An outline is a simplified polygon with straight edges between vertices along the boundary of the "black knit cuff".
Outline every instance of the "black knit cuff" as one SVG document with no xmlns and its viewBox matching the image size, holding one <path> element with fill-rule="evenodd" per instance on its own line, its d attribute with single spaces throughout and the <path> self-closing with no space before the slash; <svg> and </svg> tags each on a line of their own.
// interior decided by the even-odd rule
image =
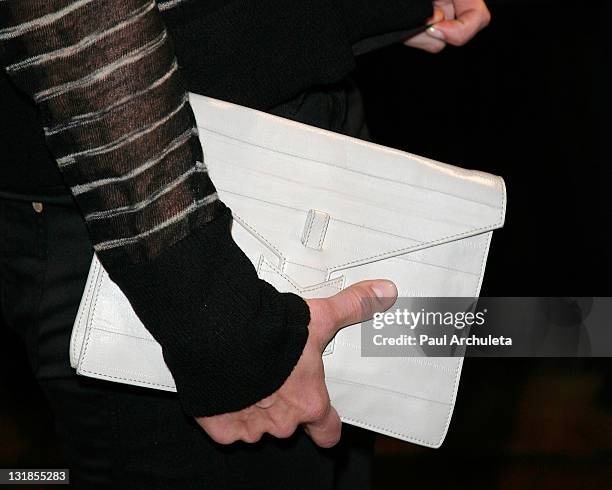
<svg viewBox="0 0 612 490">
<path fill-rule="evenodd" d="M 120 267 L 110 264 L 109 274 L 128 298 L 139 318 L 162 347 L 164 358 L 175 380 L 179 396 L 186 412 L 194 416 L 208 416 L 240 410 L 270 395 L 284 383 L 300 357 L 308 336 L 309 308 L 303 299 L 293 294 L 280 293 L 267 283 L 259 279 L 251 262 L 235 243 L 230 235 L 231 213 L 227 208 L 218 218 L 196 230 L 148 263 Z"/>
</svg>

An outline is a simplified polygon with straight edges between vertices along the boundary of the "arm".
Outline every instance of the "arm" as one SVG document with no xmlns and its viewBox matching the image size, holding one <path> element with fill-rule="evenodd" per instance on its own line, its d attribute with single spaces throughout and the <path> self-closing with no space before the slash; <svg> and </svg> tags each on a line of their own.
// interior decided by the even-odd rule
<svg viewBox="0 0 612 490">
<path fill-rule="evenodd" d="M 308 335 L 309 309 L 300 297 L 280 293 L 258 278 L 252 264 L 230 238 L 231 211 L 218 199 L 213 183 L 208 177 L 192 113 L 169 38 L 154 0 L 0 0 L 0 45 L 3 63 L 11 79 L 35 101 L 44 117 L 47 142 L 87 224 L 93 246 L 109 274 L 127 296 L 139 317 L 163 347 L 165 360 L 173 374 L 184 409 L 193 416 L 210 415 L 241 409 L 271 394 L 283 384 L 300 357 Z"/>
<path fill-rule="evenodd" d="M 332 446 L 340 437 L 340 420 L 330 404 L 323 376 L 322 350 L 338 329 L 391 306 L 397 294 L 393 283 L 376 281 L 360 283 L 329 299 L 306 302 L 292 294 L 279 294 L 272 286 L 258 279 L 254 267 L 230 237 L 231 212 L 219 199 L 207 174 L 193 118 L 168 36 L 153 0 L 0 0 L 0 47 L 6 68 L 13 81 L 34 99 L 45 117 L 47 141 L 83 214 L 96 252 L 110 275 L 126 295 L 142 321 L 162 347 L 167 365 L 173 374 L 182 405 L 217 442 L 254 441 L 266 432 L 278 437 L 287 437 L 302 423 L 317 445 Z M 360 311 L 365 304 L 373 311 Z"/>
</svg>

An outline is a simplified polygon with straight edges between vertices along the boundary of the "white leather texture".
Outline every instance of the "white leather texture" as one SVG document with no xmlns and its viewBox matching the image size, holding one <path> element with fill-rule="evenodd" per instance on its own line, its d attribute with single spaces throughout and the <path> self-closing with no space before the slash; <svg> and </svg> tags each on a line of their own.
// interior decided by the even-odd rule
<svg viewBox="0 0 612 490">
<path fill-rule="evenodd" d="M 503 226 L 506 203 L 505 187 L 502 178 L 476 171 L 471 171 L 347 137 L 221 101 L 190 94 L 210 174 L 221 198 L 234 211 L 233 237 L 257 268 L 258 275 L 282 291 L 290 291 L 309 298 L 331 296 L 346 286 L 364 279 L 389 278 L 397 284 L 400 297 L 478 297 L 493 229 Z M 326 380 L 332 401 L 344 422 L 428 447 L 439 447 L 447 432 L 458 388 L 463 358 L 429 358 L 420 356 L 396 358 L 360 357 L 360 330 L 357 324 L 342 330 L 324 351 Z M 79 374 L 124 383 L 171 391 L 175 390 L 173 379 L 163 360 L 162 350 L 137 318 L 130 304 L 94 257 L 73 332 L 70 353 L 72 364 Z"/>
</svg>

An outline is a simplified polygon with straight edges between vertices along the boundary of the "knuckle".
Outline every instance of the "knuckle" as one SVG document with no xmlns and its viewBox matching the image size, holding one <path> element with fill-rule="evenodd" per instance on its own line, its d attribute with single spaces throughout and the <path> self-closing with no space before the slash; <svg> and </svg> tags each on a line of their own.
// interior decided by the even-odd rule
<svg viewBox="0 0 612 490">
<path fill-rule="evenodd" d="M 306 409 L 306 417 L 310 420 L 318 420 L 325 416 L 329 408 L 329 401 L 327 397 L 320 394 L 311 399 L 308 403 Z"/>
<path fill-rule="evenodd" d="M 466 45 L 469 39 L 469 37 L 461 35 L 462 36 L 458 36 L 452 40 L 451 44 L 453 44 L 455 46 L 460 47 Z"/>
<path fill-rule="evenodd" d="M 200 424 L 207 434 L 215 443 L 223 445 L 228 445 L 233 443 L 239 440 L 238 433 L 230 428 L 217 424 L 206 424 L 200 423 Z"/>
<path fill-rule="evenodd" d="M 242 441 L 250 444 L 258 442 L 261 438 L 263 434 L 261 432 L 257 431 L 252 431 L 254 432 L 249 432 L 241 438 Z"/>
<path fill-rule="evenodd" d="M 374 310 L 373 300 L 376 296 L 371 288 L 363 287 L 359 286 L 349 290 L 347 296 L 348 311 L 354 314 L 347 317 L 353 317 L 351 316 L 360 317 L 369 316 L 370 311 Z M 343 319 L 343 323 L 347 323 L 348 319 Z"/>
<path fill-rule="evenodd" d="M 282 439 L 291 437 L 295 431 L 297 427 L 297 425 L 293 423 L 289 422 L 282 422 L 277 424 L 272 435 L 278 438 L 282 438 Z"/>
<path fill-rule="evenodd" d="M 213 440 L 215 442 L 222 445 L 228 445 L 234 443 L 237 439 L 230 434 L 223 432 L 216 432 L 210 433 L 209 431 L 209 435 Z"/>
<path fill-rule="evenodd" d="M 334 446 L 338 443 L 340 439 L 340 435 L 335 435 L 332 437 L 330 437 L 323 440 L 319 442 L 319 446 L 325 449 L 326 449 L 330 448 Z"/>
<path fill-rule="evenodd" d="M 482 22 L 483 27 L 487 27 L 491 22 L 492 18 L 490 11 L 487 9 L 485 9 L 483 13 L 483 17 Z"/>
</svg>

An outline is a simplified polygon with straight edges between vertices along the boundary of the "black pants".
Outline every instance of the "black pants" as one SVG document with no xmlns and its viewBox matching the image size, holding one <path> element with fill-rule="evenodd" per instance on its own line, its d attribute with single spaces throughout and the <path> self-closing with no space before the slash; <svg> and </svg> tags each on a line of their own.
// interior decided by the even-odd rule
<svg viewBox="0 0 612 490">
<path fill-rule="evenodd" d="M 70 334 L 84 286 L 93 251 L 81 216 L 70 198 L 34 203 L 30 200 L 0 197 L 0 312 L 4 322 L 24 339 L 32 369 L 50 404 L 56 420 L 56 428 L 71 468 L 71 477 L 79 488 L 174 489 L 352 489 L 369 488 L 373 438 L 370 433 L 345 426 L 342 443 L 332 450 L 319 450 L 301 430 L 288 440 L 279 440 L 269 437 L 254 445 L 239 443 L 224 447 L 214 443 L 194 421 L 183 413 L 175 394 L 133 387 L 77 376 L 70 367 L 68 353 Z M 341 132 L 367 138 L 358 91 L 348 82 L 326 90 L 307 93 L 274 110 L 277 114 Z"/>
</svg>

